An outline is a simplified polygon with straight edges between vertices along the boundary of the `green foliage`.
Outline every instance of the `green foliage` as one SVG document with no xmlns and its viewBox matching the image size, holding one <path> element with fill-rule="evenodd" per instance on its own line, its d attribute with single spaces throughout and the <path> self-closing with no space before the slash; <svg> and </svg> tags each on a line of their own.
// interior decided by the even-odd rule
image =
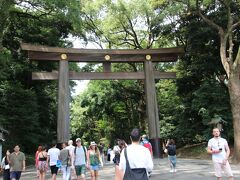
<svg viewBox="0 0 240 180">
<path fill-rule="evenodd" d="M 130 48 L 139 49 L 155 47 L 166 46 L 170 44 L 165 37 L 160 36 L 170 28 L 164 24 L 165 15 L 162 11 L 158 12 L 154 10 L 153 6 L 147 1 L 136 0 L 132 1 L 119 0 L 115 1 L 98 1 L 94 0 L 90 1 L 88 0 L 82 2 L 83 6 L 82 10 L 84 14 L 83 19 L 84 17 L 85 22 L 84 26 L 86 31 L 88 32 L 88 41 L 93 42 L 97 44 L 102 48 L 106 47 L 109 48 Z M 170 35 L 169 38 L 170 41 Z"/>
<path fill-rule="evenodd" d="M 138 110 L 139 106 L 139 100 L 141 100 L 141 93 L 139 92 L 140 88 L 137 81 L 133 82 L 129 81 L 92 81 L 89 85 L 87 90 L 82 94 L 78 96 L 74 100 L 72 104 L 72 113 L 71 120 L 73 128 L 72 129 L 74 135 L 84 137 L 86 141 L 94 140 L 99 142 L 101 138 L 106 138 L 112 143 L 117 138 L 122 138 L 128 140 L 129 129 L 139 125 L 139 123 L 143 123 L 143 119 L 139 116 Z"/>
<path fill-rule="evenodd" d="M 1 118 L 1 125 L 10 132 L 7 138 L 7 147 L 11 149 L 15 144 L 20 144 L 26 152 L 30 152 L 34 146 L 38 143 L 39 139 L 39 134 L 37 133 L 40 129 L 38 119 L 38 107 L 36 99 L 33 90 L 25 90 L 20 83 L 16 82 L 13 84 L 7 82 L 1 85 L 1 100 L 0 104 Z"/>
<path fill-rule="evenodd" d="M 182 105 L 180 99 L 177 94 L 175 81 L 169 80 L 165 80 L 157 83 L 158 97 L 159 103 L 160 128 L 160 134 L 163 139 L 173 138 L 177 137 L 175 132 L 178 124 L 177 118 L 178 120 L 178 114 L 181 113 Z"/>
<path fill-rule="evenodd" d="M 185 135 L 188 134 L 192 136 L 200 136 L 207 140 L 211 136 L 210 132 L 212 127 L 208 124 L 215 115 L 219 115 L 230 124 L 224 126 L 224 132 L 228 138 L 232 138 L 232 121 L 229 103 L 229 96 L 226 85 L 222 77 L 225 75 L 220 59 L 219 50 L 219 39 L 216 32 L 205 24 L 203 21 L 193 14 L 182 17 L 182 22 L 179 28 L 179 38 L 185 38 L 186 49 L 186 53 L 182 60 L 177 64 L 178 76 L 177 82 L 178 92 L 184 104 L 184 110 L 180 119 L 180 129 L 186 129 Z M 224 24 L 226 20 L 226 14 L 224 9 L 219 6 L 220 8 L 211 12 L 211 18 L 219 24 Z M 178 135 L 182 136 L 181 130 L 178 130 L 180 134 Z M 187 136 L 190 141 L 193 137 Z M 213 8 L 214 4 L 211 4 Z M 190 126 L 192 130 L 189 129 Z"/>
<path fill-rule="evenodd" d="M 57 82 L 49 81 L 40 82 L 32 81 L 30 77 L 32 71 L 50 71 L 58 69 L 58 63 L 40 62 L 29 62 L 24 52 L 20 51 L 19 46 L 20 42 L 25 42 L 35 44 L 42 44 L 50 46 L 73 46 L 64 40 L 77 26 L 69 18 L 74 15 L 73 10 L 79 16 L 79 4 L 75 0 L 71 1 L 45 1 L 23 1 L 16 6 L 14 1 L 4 1 L 4 6 L 7 11 L 1 11 L 1 15 L 4 14 L 4 23 L 0 30 L 0 42 L 1 46 L 0 59 L 0 109 L 1 113 L 0 118 L 0 125 L 9 132 L 3 145 L 4 149 L 8 148 L 11 149 L 16 144 L 20 144 L 22 150 L 27 153 L 35 153 L 35 150 L 39 144 L 47 144 L 51 143 L 53 139 L 56 139 L 57 119 Z M 70 64 L 70 70 L 79 70 L 76 64 Z M 78 29 L 78 35 L 82 30 Z"/>
</svg>

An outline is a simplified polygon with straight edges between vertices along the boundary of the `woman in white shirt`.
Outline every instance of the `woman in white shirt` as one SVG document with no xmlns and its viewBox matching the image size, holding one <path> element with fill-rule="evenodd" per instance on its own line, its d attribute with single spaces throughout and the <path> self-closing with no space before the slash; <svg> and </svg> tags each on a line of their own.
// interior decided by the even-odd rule
<svg viewBox="0 0 240 180">
<path fill-rule="evenodd" d="M 7 157 L 8 156 L 10 155 L 10 151 L 8 150 L 7 149 L 6 154 L 3 158 L 1 163 L 1 167 L 3 170 L 3 180 L 10 180 L 10 167 L 8 162 Z"/>
</svg>

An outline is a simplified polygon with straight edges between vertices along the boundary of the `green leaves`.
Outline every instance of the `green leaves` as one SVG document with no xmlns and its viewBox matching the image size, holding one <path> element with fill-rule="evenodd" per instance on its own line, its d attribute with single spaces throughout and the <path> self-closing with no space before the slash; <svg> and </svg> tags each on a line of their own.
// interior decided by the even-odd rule
<svg viewBox="0 0 240 180">
<path fill-rule="evenodd" d="M 139 48 L 137 49 L 149 48 L 156 45 L 153 43 L 158 39 L 159 30 L 157 31 L 163 22 L 164 15 L 160 13 L 155 11 L 148 1 L 142 1 L 138 0 L 130 1 L 119 0 L 117 1 L 83 1 L 83 8 L 82 10 L 84 14 L 83 18 L 85 19 L 85 29 L 88 33 L 88 40 L 98 44 L 101 48 L 105 47 L 110 48 L 115 48 L 119 47 L 124 48 Z"/>
<path fill-rule="evenodd" d="M 57 119 L 57 82 L 43 81 L 31 81 L 31 71 L 55 71 L 58 67 L 57 63 L 43 62 L 29 62 L 24 52 L 19 49 L 20 42 L 25 42 L 35 44 L 41 44 L 51 46 L 73 46 L 65 40 L 74 29 L 79 28 L 77 32 L 80 34 L 81 30 L 77 25 L 81 24 L 80 13 L 80 3 L 74 0 L 64 1 L 43 0 L 19 1 L 3 0 L 1 4 L 0 8 L 5 10 L 0 12 L 1 18 L 0 25 L 0 109 L 1 113 L 0 120 L 0 124 L 10 132 L 3 147 L 12 149 L 13 145 L 17 143 L 22 144 L 21 148 L 27 153 L 32 153 L 38 144 L 46 144 L 51 143 L 52 139 L 56 139 Z M 69 69 L 79 70 L 76 64 L 71 64 Z M 73 21 L 73 17 L 78 19 L 78 21 Z"/>
<path fill-rule="evenodd" d="M 139 123 L 143 123 L 144 119 L 139 115 L 139 109 L 142 109 L 141 105 L 138 103 L 142 101 L 142 96 L 141 88 L 136 81 L 121 81 L 116 80 L 112 81 L 91 81 L 86 91 L 75 99 L 72 105 L 72 112 L 73 116 L 71 118 L 72 123 L 74 132 L 85 137 L 86 140 L 90 141 L 94 133 L 96 142 L 102 138 L 106 138 L 113 143 L 116 138 L 123 138 L 128 140 L 129 129 L 136 126 L 139 126 Z M 88 129 L 88 131 L 84 131 L 84 129 Z"/>
</svg>

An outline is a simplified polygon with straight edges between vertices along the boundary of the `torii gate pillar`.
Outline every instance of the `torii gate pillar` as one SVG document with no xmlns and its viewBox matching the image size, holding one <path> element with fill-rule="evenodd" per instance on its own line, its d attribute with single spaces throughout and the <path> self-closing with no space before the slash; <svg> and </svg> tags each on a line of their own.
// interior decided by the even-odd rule
<svg viewBox="0 0 240 180">
<path fill-rule="evenodd" d="M 152 61 L 145 61 L 144 65 L 145 79 L 145 86 L 146 100 L 147 106 L 146 104 L 147 114 L 147 118 L 149 134 L 149 138 L 152 145 L 153 151 L 153 156 L 157 158 L 162 157 L 162 148 L 160 140 L 160 127 L 159 122 L 158 107 L 156 95 L 155 82 L 153 65 Z"/>
<path fill-rule="evenodd" d="M 69 79 L 69 66 L 68 61 L 63 59 L 64 60 L 60 60 L 59 64 L 58 91 L 58 107 L 57 126 L 57 142 L 59 143 L 66 142 L 69 140 L 70 136 L 69 130 L 70 126 L 70 108 L 69 110 L 70 98 Z"/>
</svg>

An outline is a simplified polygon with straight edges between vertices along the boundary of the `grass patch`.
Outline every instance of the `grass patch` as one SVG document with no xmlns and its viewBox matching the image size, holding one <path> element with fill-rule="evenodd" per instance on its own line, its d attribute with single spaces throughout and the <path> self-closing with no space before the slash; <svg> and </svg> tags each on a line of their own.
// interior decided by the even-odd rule
<svg viewBox="0 0 240 180">
<path fill-rule="evenodd" d="M 198 159 L 206 159 L 210 160 L 211 158 L 211 157 L 207 152 L 207 143 L 199 143 L 201 144 L 189 145 L 185 146 L 181 148 L 177 149 L 177 157 L 183 158 Z"/>
</svg>

